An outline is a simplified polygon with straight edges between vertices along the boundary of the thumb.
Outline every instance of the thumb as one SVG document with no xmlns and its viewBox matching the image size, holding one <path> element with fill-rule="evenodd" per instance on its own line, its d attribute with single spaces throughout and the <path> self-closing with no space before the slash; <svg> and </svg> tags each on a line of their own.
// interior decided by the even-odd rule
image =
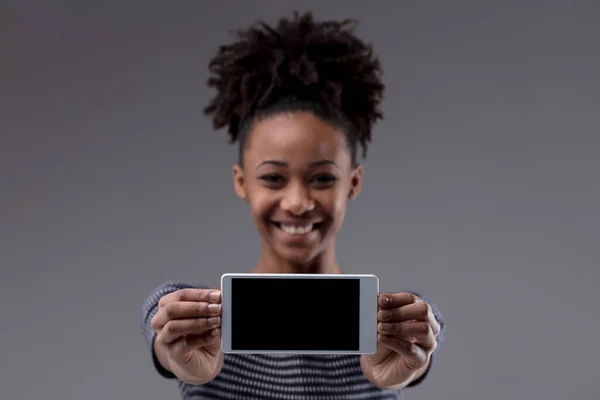
<svg viewBox="0 0 600 400">
<path fill-rule="evenodd" d="M 428 356 L 425 350 L 416 344 L 390 336 L 381 336 L 380 342 L 382 345 L 394 351 L 402 356 L 407 367 L 412 370 L 416 370 L 422 368 L 427 362 Z"/>
</svg>

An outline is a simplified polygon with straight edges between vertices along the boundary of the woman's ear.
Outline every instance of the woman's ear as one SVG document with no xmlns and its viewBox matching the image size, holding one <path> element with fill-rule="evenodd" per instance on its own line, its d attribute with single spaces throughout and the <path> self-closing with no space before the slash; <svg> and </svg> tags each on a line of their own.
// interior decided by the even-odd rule
<svg viewBox="0 0 600 400">
<path fill-rule="evenodd" d="M 233 177 L 234 189 L 237 195 L 243 200 L 247 200 L 246 182 L 244 174 L 242 167 L 237 164 L 233 166 Z"/>
<path fill-rule="evenodd" d="M 353 169 L 351 173 L 350 182 L 350 188 L 348 196 L 348 200 L 353 200 L 357 197 L 361 190 L 363 178 L 363 169 L 362 165 L 358 164 Z"/>
</svg>

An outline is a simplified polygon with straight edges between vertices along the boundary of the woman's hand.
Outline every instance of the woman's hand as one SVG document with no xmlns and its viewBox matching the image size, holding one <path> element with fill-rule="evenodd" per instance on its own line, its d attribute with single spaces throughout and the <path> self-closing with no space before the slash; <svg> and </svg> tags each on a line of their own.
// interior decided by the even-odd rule
<svg viewBox="0 0 600 400">
<path fill-rule="evenodd" d="M 183 381 L 190 384 L 204 384 L 213 379 L 220 371 L 223 365 L 223 354 L 220 347 L 221 305 L 220 291 L 209 289 L 183 289 L 167 294 L 161 298 L 158 305 L 158 311 L 151 321 L 151 326 L 157 333 L 154 345 L 155 352 L 161 364 Z"/>
<path fill-rule="evenodd" d="M 379 306 L 377 332 L 378 330 L 378 348 L 375 354 L 361 356 L 361 365 L 364 375 L 376 386 L 382 388 L 390 388 L 401 387 L 406 385 L 423 374 L 428 367 L 431 355 L 437 346 L 437 336 L 440 332 L 441 327 L 433 314 L 430 305 L 411 293 L 380 294 L 378 301 Z"/>
</svg>

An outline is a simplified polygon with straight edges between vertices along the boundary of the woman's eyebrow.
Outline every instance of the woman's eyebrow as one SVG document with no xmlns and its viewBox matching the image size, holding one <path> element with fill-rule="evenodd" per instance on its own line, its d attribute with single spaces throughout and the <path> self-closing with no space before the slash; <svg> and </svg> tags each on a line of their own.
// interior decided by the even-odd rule
<svg viewBox="0 0 600 400">
<path fill-rule="evenodd" d="M 262 162 L 255 168 L 257 169 L 262 166 L 265 165 L 269 164 L 278 166 L 283 167 L 287 167 L 290 165 L 286 162 L 281 160 L 266 160 Z M 339 168 L 339 167 L 334 161 L 325 159 L 324 160 L 320 160 L 312 162 L 309 164 L 312 166 L 333 165 Z"/>
</svg>

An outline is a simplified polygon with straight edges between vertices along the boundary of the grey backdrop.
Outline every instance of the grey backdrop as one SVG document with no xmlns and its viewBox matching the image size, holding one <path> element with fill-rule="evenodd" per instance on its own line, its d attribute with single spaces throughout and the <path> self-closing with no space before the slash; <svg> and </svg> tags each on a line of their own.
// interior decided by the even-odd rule
<svg viewBox="0 0 600 400">
<path fill-rule="evenodd" d="M 258 241 L 244 203 L 233 194 L 230 172 L 236 153 L 223 132 L 214 132 L 201 112 L 209 94 L 204 85 L 207 61 L 228 37 L 228 28 L 242 27 L 260 18 L 271 21 L 297 7 L 314 10 L 320 18 L 360 17 L 362 37 L 373 41 L 386 69 L 386 121 L 377 126 L 367 161 L 364 192 L 352 206 L 339 239 L 339 260 L 347 272 L 373 272 L 381 278 L 382 290 L 418 290 L 435 300 L 444 312 L 450 331 L 427 383 L 406 393 L 406 399 L 600 399 L 598 281 L 600 222 L 600 47 L 600 1 L 353 1 L 337 2 L 299 1 L 1 1 L 0 6 L 0 163 L 0 261 L 1 353 L 0 399 L 176 399 L 178 388 L 155 373 L 138 329 L 141 301 L 156 284 L 173 279 L 217 285 L 221 273 L 249 271 L 257 259 Z"/>
</svg>

